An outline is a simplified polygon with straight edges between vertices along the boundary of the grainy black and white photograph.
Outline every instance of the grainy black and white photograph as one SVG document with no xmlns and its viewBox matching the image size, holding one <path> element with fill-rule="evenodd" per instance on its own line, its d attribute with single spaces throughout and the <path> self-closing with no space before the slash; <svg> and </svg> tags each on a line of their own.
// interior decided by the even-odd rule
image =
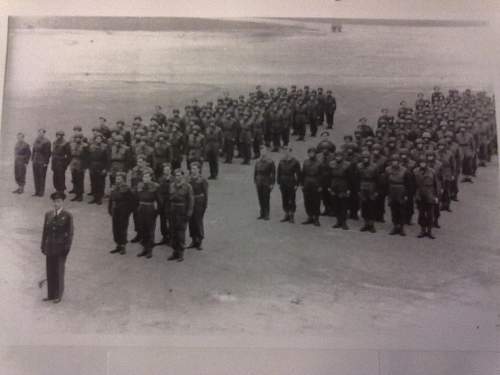
<svg viewBox="0 0 500 375">
<path fill-rule="evenodd" d="M 488 20 L 460 18 L 234 17 L 221 18 L 76 16 L 9 16 L 1 134 L 0 175 L 0 234 L 2 255 L 0 329 L 7 342 L 22 346 L 2 348 L 0 357 L 13 374 L 81 374 L 238 373 L 218 362 L 214 372 L 204 372 L 202 362 L 188 364 L 176 355 L 170 370 L 146 370 L 134 360 L 135 347 L 121 348 L 121 355 L 102 358 L 90 348 L 80 373 L 63 365 L 34 373 L 31 349 L 21 345 L 37 338 L 102 336 L 123 338 L 112 347 L 152 337 L 273 338 L 281 348 L 303 346 L 366 350 L 366 363 L 350 352 L 320 360 L 310 353 L 308 361 L 292 370 L 293 352 L 245 353 L 246 374 L 261 374 L 273 362 L 274 374 L 493 374 L 497 348 L 500 286 L 499 177 L 494 82 L 496 63 L 490 52 L 496 42 Z M 421 361 L 391 357 L 397 351 L 422 350 Z M 160 349 L 141 350 L 153 363 L 163 356 Z M 445 352 L 453 361 L 436 360 L 427 351 Z M 50 344 L 39 357 L 41 362 L 51 362 Z M 335 9 L 337 1 L 323 3 L 324 8 Z M 475 350 L 484 355 L 478 359 L 468 355 Z M 58 352 L 59 364 L 66 356 Z"/>
</svg>

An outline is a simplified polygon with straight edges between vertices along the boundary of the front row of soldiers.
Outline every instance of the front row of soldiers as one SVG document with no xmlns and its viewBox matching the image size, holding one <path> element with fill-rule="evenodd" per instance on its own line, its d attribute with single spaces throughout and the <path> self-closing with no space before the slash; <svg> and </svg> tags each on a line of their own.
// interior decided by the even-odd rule
<svg viewBox="0 0 500 375">
<path fill-rule="evenodd" d="M 111 253 L 125 254 L 125 248 L 128 241 L 127 234 L 131 214 L 135 225 L 136 235 L 131 242 L 139 242 L 144 249 L 137 256 L 151 258 L 154 245 L 166 244 L 172 246 L 173 252 L 168 260 L 182 261 L 185 247 L 185 234 L 188 227 L 192 241 L 188 248 L 195 248 L 202 251 L 202 241 L 204 237 L 204 229 L 203 218 L 207 207 L 208 195 L 208 183 L 200 174 L 200 165 L 196 163 L 191 164 L 190 174 L 187 179 L 182 169 L 178 168 L 174 170 L 172 175 L 170 164 L 164 164 L 162 174 L 158 180 L 154 182 L 154 173 L 141 156 L 138 160 L 138 165 L 132 170 L 131 183 L 127 185 L 127 174 L 122 172 L 117 172 L 115 183 L 111 190 L 108 211 L 112 218 L 113 237 L 117 246 Z M 155 243 L 156 220 L 159 215 L 162 241 Z"/>
<path fill-rule="evenodd" d="M 255 165 L 254 182 L 256 186 L 261 210 L 259 219 L 269 220 L 270 208 L 270 193 L 276 183 L 279 185 L 285 217 L 280 221 L 293 223 L 296 209 L 296 191 L 300 186 L 302 189 L 307 220 L 302 223 L 320 226 L 319 220 L 321 204 L 325 191 L 329 198 L 329 209 L 337 219 L 334 228 L 348 229 L 347 218 L 358 219 L 359 208 L 365 224 L 359 229 L 364 232 L 376 232 L 374 221 L 383 222 L 386 198 L 390 207 L 393 226 L 390 234 L 405 236 L 404 226 L 411 223 L 415 203 L 419 212 L 418 223 L 421 228 L 419 238 L 426 237 L 434 239 L 432 228 L 439 228 L 438 218 L 441 210 L 451 212 L 450 205 L 453 194 L 452 187 L 456 176 L 453 158 L 449 152 L 447 142 L 443 140 L 438 143 L 437 149 L 438 161 L 434 152 L 429 152 L 420 156 L 416 161 L 409 159 L 407 153 L 392 153 L 382 169 L 376 161 L 377 155 L 366 150 L 354 157 L 353 150 L 355 146 L 349 146 L 327 158 L 327 165 L 317 157 L 317 148 L 308 148 L 308 157 L 301 166 L 299 161 L 291 155 L 292 147 L 285 148 L 284 155 L 276 168 L 273 160 L 267 156 L 265 146 L 262 147 L 261 156 Z M 326 185 L 321 181 L 326 167 L 329 177 Z"/>
</svg>

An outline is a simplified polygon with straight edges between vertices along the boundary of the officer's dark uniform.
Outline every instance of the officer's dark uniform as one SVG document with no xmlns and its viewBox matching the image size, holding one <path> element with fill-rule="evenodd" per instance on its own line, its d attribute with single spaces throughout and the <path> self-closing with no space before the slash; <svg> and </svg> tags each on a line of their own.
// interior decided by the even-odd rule
<svg viewBox="0 0 500 375">
<path fill-rule="evenodd" d="M 324 102 L 324 109 L 326 118 L 327 126 L 329 129 L 333 128 L 334 122 L 334 116 L 336 109 L 337 105 L 336 104 L 336 99 L 330 94 L 329 94 L 325 97 Z"/>
<path fill-rule="evenodd" d="M 348 229 L 347 222 L 347 214 L 349 199 L 351 193 L 350 188 L 352 184 L 353 177 L 351 173 L 352 171 L 350 163 L 345 161 L 342 159 L 337 160 L 337 159 L 330 161 L 331 184 L 329 188 L 329 192 L 332 196 L 333 204 L 335 208 L 335 214 L 338 222 L 332 227 L 337 228 Z"/>
<path fill-rule="evenodd" d="M 56 215 L 54 210 L 48 211 L 45 216 L 41 246 L 42 253 L 46 256 L 46 270 L 47 274 L 48 300 L 61 300 L 64 290 L 64 283 L 65 265 L 67 257 L 70 251 L 73 237 L 73 216 L 67 211 L 63 209 Z"/>
<path fill-rule="evenodd" d="M 209 165 L 210 173 L 209 179 L 216 179 L 218 175 L 218 165 L 219 151 L 221 147 L 222 143 L 222 133 L 220 128 L 213 126 L 209 126 L 209 128 L 205 138 L 206 139 L 205 148 L 205 152 L 207 160 Z"/>
<path fill-rule="evenodd" d="M 31 150 L 29 144 L 23 140 L 16 143 L 14 152 L 15 156 L 14 165 L 14 169 L 15 181 L 18 186 L 18 189 L 14 191 L 17 193 L 23 193 L 26 180 L 26 167 L 31 157 Z"/>
<path fill-rule="evenodd" d="M 204 228 L 203 219 L 207 207 L 208 197 L 208 183 L 201 175 L 196 178 L 190 178 L 189 182 L 192 188 L 194 200 L 193 212 L 189 221 L 189 233 L 193 243 L 188 247 L 194 247 L 201 251 L 202 241 L 204 237 Z"/>
<path fill-rule="evenodd" d="M 151 167 L 146 166 L 142 167 L 137 164 L 131 171 L 131 180 L 130 180 L 132 191 L 136 191 L 139 184 L 142 180 L 144 173 L 150 173 L 152 177 L 154 173 Z M 141 241 L 139 230 L 138 209 L 138 205 L 136 204 L 133 210 L 133 215 L 134 229 L 137 235 L 130 241 L 134 243 Z"/>
<path fill-rule="evenodd" d="M 169 244 L 172 238 L 171 229 L 172 224 L 170 204 L 170 186 L 173 180 L 173 176 L 168 176 L 162 175 L 158 181 L 159 187 L 158 186 L 159 203 L 158 208 L 160 220 L 160 229 L 162 236 L 162 240 L 159 244 Z"/>
<path fill-rule="evenodd" d="M 114 241 L 117 245 L 116 249 L 111 251 L 113 253 L 120 252 L 121 254 L 125 254 L 125 247 L 127 243 L 127 234 L 130 216 L 135 204 L 135 198 L 133 193 L 129 186 L 124 182 L 119 184 L 114 184 L 110 194 L 110 197 L 108 207 L 108 211 L 112 218 L 112 228 Z"/>
<path fill-rule="evenodd" d="M 98 143 L 94 143 L 89 146 L 89 169 L 90 175 L 91 189 L 94 194 L 94 199 L 89 203 L 96 203 L 101 204 L 104 194 L 106 173 L 106 169 L 109 164 L 109 157 L 108 146 L 103 143 L 99 144 Z"/>
<path fill-rule="evenodd" d="M 66 190 L 65 180 L 65 176 L 66 170 L 70 162 L 71 158 L 71 152 L 69 143 L 63 139 L 56 139 L 52 144 L 52 163 L 51 165 L 53 173 L 53 184 L 56 191 L 63 192 Z M 64 135 L 64 132 L 56 132 L 57 135 L 61 134 Z"/>
<path fill-rule="evenodd" d="M 224 146 L 223 146 L 225 158 L 225 163 L 231 163 L 234 155 L 234 143 L 236 138 L 237 126 L 234 120 L 226 118 L 222 123 L 222 128 L 224 140 Z"/>
<path fill-rule="evenodd" d="M 110 165 L 109 169 L 111 186 L 115 184 L 116 174 L 120 172 L 127 173 L 132 163 L 132 156 L 130 148 L 122 143 L 123 142 L 119 141 L 109 147 L 109 157 Z"/>
<path fill-rule="evenodd" d="M 256 186 L 258 197 L 260 209 L 260 214 L 259 219 L 269 220 L 270 210 L 270 196 L 271 190 L 276 180 L 276 170 L 274 161 L 267 157 L 262 157 L 257 161 L 255 165 L 254 176 L 254 182 Z"/>
<path fill-rule="evenodd" d="M 45 191 L 45 184 L 47 167 L 51 156 L 51 145 L 50 141 L 43 136 L 38 136 L 33 145 L 32 150 L 32 161 L 33 171 L 35 190 L 35 195 L 39 196 L 43 196 Z"/>
<path fill-rule="evenodd" d="M 152 250 L 155 244 L 154 240 L 156 225 L 157 207 L 159 204 L 159 196 L 158 189 L 159 185 L 152 181 L 147 183 L 141 181 L 138 185 L 135 193 L 138 204 L 137 213 L 137 230 L 143 247 L 143 251 L 137 255 L 140 256 L 146 256 L 146 258 L 152 258 Z"/>
<path fill-rule="evenodd" d="M 71 153 L 70 167 L 72 178 L 73 186 L 72 190 L 76 197 L 71 200 L 80 201 L 83 199 L 84 187 L 84 179 L 85 169 L 87 165 L 88 161 L 88 145 L 81 141 L 83 137 L 81 135 L 77 135 L 70 144 L 70 155 Z"/>
<path fill-rule="evenodd" d="M 361 213 L 365 223 L 361 230 L 362 231 L 366 231 L 375 232 L 374 222 L 375 218 L 375 203 L 377 195 L 377 181 L 379 169 L 376 164 L 369 162 L 368 163 L 362 162 L 357 164 L 357 171 L 359 175 L 359 194 L 361 205 Z"/>
<path fill-rule="evenodd" d="M 239 136 L 239 140 L 241 149 L 241 155 L 243 159 L 242 164 L 246 165 L 250 164 L 251 157 L 252 135 L 252 125 L 249 119 L 242 124 Z"/>
<path fill-rule="evenodd" d="M 294 157 L 281 159 L 278 165 L 277 172 L 277 182 L 280 188 L 282 199 L 282 206 L 285 213 L 285 216 L 282 222 L 288 221 L 292 223 L 294 222 L 294 214 L 296 210 L 296 190 L 300 183 L 301 169 L 300 162 Z"/>
<path fill-rule="evenodd" d="M 390 234 L 392 235 L 396 234 L 405 235 L 404 228 L 404 224 L 406 224 L 407 217 L 406 210 L 406 202 L 408 199 L 408 191 L 410 190 L 411 178 L 406 168 L 399 165 L 397 166 L 390 165 L 385 169 L 385 173 L 388 196 L 389 204 L 391 210 L 392 222 L 394 226 Z"/>
<path fill-rule="evenodd" d="M 425 237 L 434 238 L 432 234 L 432 230 L 434 219 L 434 213 L 433 209 L 437 199 L 437 179 L 433 170 L 427 166 L 423 168 L 420 166 L 414 169 L 414 173 L 416 185 L 416 197 L 417 207 L 419 211 L 419 215 L 418 222 L 421 227 L 421 232 L 418 237 Z"/>
<path fill-rule="evenodd" d="M 189 183 L 185 182 L 178 184 L 177 182 L 173 182 L 170 186 L 170 203 L 172 222 L 172 244 L 173 252 L 169 260 L 173 260 L 182 261 L 185 247 L 185 236 L 187 225 L 191 216 L 193 213 L 194 199 L 192 187 Z"/>
<path fill-rule="evenodd" d="M 321 192 L 321 177 L 320 173 L 321 168 L 321 164 L 315 157 L 307 159 L 303 163 L 301 178 L 301 183 L 303 191 L 305 209 L 308 219 L 302 224 L 314 224 L 318 226 L 320 225 L 319 221 L 321 198 L 320 200 Z"/>
<path fill-rule="evenodd" d="M 169 142 L 158 137 L 158 141 L 154 144 L 153 161 L 153 168 L 155 175 L 156 179 L 159 179 L 162 174 L 163 170 L 163 164 L 172 162 L 172 148 Z"/>
</svg>

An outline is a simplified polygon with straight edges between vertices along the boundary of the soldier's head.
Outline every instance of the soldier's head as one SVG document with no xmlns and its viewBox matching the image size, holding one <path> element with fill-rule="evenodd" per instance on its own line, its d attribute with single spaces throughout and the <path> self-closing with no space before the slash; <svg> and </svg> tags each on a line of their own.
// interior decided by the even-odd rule
<svg viewBox="0 0 500 375">
<path fill-rule="evenodd" d="M 342 152 L 338 151 L 334 154 L 334 157 L 337 163 L 338 162 L 342 162 L 344 158 L 344 154 Z"/>
<path fill-rule="evenodd" d="M 74 139 L 75 142 L 79 144 L 82 142 L 83 136 L 82 134 L 75 134 L 73 139 Z"/>
<path fill-rule="evenodd" d="M 123 120 L 120 120 L 116 121 L 116 127 L 121 130 L 122 129 L 124 128 L 125 124 Z"/>
<path fill-rule="evenodd" d="M 440 91 L 440 87 L 438 86 L 434 86 L 433 90 L 435 93 L 439 93 Z"/>
<path fill-rule="evenodd" d="M 347 147 L 346 150 L 346 154 L 350 156 L 353 155 L 355 150 L 353 146 L 351 145 Z"/>
<path fill-rule="evenodd" d="M 151 172 L 147 171 L 145 172 L 144 172 L 142 176 L 142 180 L 144 183 L 148 183 L 152 181 L 152 176 Z"/>
<path fill-rule="evenodd" d="M 115 178 L 116 184 L 122 184 L 126 182 L 126 173 L 122 172 L 117 172 Z"/>
<path fill-rule="evenodd" d="M 355 130 L 354 132 L 354 136 L 356 140 L 360 140 L 362 137 L 362 132 L 359 130 Z"/>
<path fill-rule="evenodd" d="M 408 153 L 406 152 L 401 152 L 400 157 L 400 162 L 406 162 L 408 159 Z"/>
<path fill-rule="evenodd" d="M 144 167 L 146 164 L 146 159 L 145 155 L 141 154 L 140 153 L 137 157 L 137 166 L 142 167 Z"/>
<path fill-rule="evenodd" d="M 418 100 L 419 99 L 423 99 L 424 98 L 424 94 L 421 92 L 420 91 L 417 95 Z"/>
<path fill-rule="evenodd" d="M 381 150 L 382 148 L 380 144 L 378 143 L 374 143 L 376 144 L 373 144 L 372 148 L 372 152 L 375 156 L 379 156 L 381 154 Z"/>
<path fill-rule="evenodd" d="M 287 157 L 291 156 L 293 150 L 291 146 L 289 145 L 288 145 L 283 148 L 283 149 L 285 157 Z"/>
<path fill-rule="evenodd" d="M 79 125 L 77 125 L 73 127 L 73 131 L 75 135 L 76 134 L 82 133 L 82 127 Z"/>
<path fill-rule="evenodd" d="M 191 171 L 190 171 L 192 176 L 194 177 L 198 177 L 200 174 L 200 164 L 197 162 L 191 162 L 190 165 Z"/>
<path fill-rule="evenodd" d="M 446 149 L 447 145 L 446 141 L 445 139 L 441 139 L 438 143 L 437 148 L 438 146 L 438 151 L 441 152 L 442 152 Z"/>
<path fill-rule="evenodd" d="M 171 171 L 171 165 L 168 163 L 163 163 L 162 166 L 162 172 L 163 176 L 170 177 L 172 172 Z"/>
<path fill-rule="evenodd" d="M 367 123 L 367 118 L 365 117 L 363 117 L 359 119 L 360 126 L 361 125 L 366 125 Z"/>
<path fill-rule="evenodd" d="M 345 143 L 349 143 L 353 142 L 353 138 L 352 135 L 344 135 L 344 137 L 343 138 Z"/>
<path fill-rule="evenodd" d="M 400 156 L 397 154 L 393 154 L 391 158 L 391 164 L 394 168 L 395 167 L 399 166 L 400 160 Z"/>
<path fill-rule="evenodd" d="M 66 197 L 66 195 L 62 192 L 53 192 L 50 197 L 53 202 L 53 207 L 54 205 L 55 210 L 59 210 L 59 209 L 63 208 L 63 203 Z"/>
<path fill-rule="evenodd" d="M 23 141 L 25 136 L 24 137 L 24 133 L 20 132 L 18 132 L 17 135 L 17 140 L 19 141 Z"/>
<path fill-rule="evenodd" d="M 317 151 L 316 148 L 312 147 L 311 147 L 307 149 L 307 154 L 309 159 L 313 159 L 316 158 Z"/>
<path fill-rule="evenodd" d="M 361 153 L 361 160 L 363 164 L 368 164 L 370 161 L 370 153 L 366 150 Z"/>
<path fill-rule="evenodd" d="M 180 183 L 183 182 L 184 178 L 184 173 L 182 169 L 180 168 L 178 168 L 174 170 L 174 174 L 175 180 L 176 183 Z"/>
<path fill-rule="evenodd" d="M 101 144 L 103 140 L 103 138 L 102 134 L 98 133 L 96 135 L 95 133 L 94 139 L 97 144 Z"/>
<path fill-rule="evenodd" d="M 422 135 L 423 142 L 426 143 L 430 142 L 431 138 L 431 134 L 428 132 L 424 132 Z"/>
<path fill-rule="evenodd" d="M 466 131 L 466 127 L 464 125 L 460 125 L 458 129 L 460 133 L 464 134 Z"/>
<path fill-rule="evenodd" d="M 115 142 L 118 146 L 122 145 L 122 144 L 124 140 L 123 136 L 119 134 L 117 134 L 114 138 Z"/>
<path fill-rule="evenodd" d="M 259 149 L 261 157 L 263 157 L 267 155 L 267 149 L 266 144 L 265 146 L 264 144 L 260 146 Z"/>
<path fill-rule="evenodd" d="M 433 163 L 435 160 L 435 154 L 433 152 L 429 152 L 427 153 L 426 153 L 425 157 L 427 161 L 427 163 Z"/>
<path fill-rule="evenodd" d="M 56 138 L 58 139 L 62 139 L 64 136 L 64 131 L 60 130 L 56 132 Z"/>
<path fill-rule="evenodd" d="M 427 164 L 427 160 L 425 156 L 421 156 L 418 161 L 418 164 L 420 168 L 426 168 Z"/>
</svg>

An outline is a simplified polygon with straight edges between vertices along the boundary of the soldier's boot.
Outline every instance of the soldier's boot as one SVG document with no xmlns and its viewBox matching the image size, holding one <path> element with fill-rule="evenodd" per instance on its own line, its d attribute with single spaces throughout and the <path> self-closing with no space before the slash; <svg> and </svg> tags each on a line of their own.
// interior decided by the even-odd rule
<svg viewBox="0 0 500 375">
<path fill-rule="evenodd" d="M 289 221 L 290 223 L 294 223 L 295 222 L 294 219 L 294 214 L 295 213 L 291 212 L 289 214 Z"/>
<path fill-rule="evenodd" d="M 20 187 L 16 189 L 11 192 L 15 194 L 20 194 Z"/>
<path fill-rule="evenodd" d="M 141 241 L 141 238 L 138 232 L 135 237 L 131 240 L 131 243 L 136 243 Z"/>
<path fill-rule="evenodd" d="M 316 226 L 320 226 L 319 217 L 317 216 L 316 215 L 313 219 L 313 224 Z"/>
<path fill-rule="evenodd" d="M 376 233 L 376 231 L 373 221 L 371 221 L 369 227 L 369 232 L 374 233 Z"/>
<path fill-rule="evenodd" d="M 433 224 L 433 227 L 436 228 L 441 228 L 439 224 L 438 219 L 436 219 Z"/>
<path fill-rule="evenodd" d="M 345 220 L 344 220 L 341 225 L 341 228 L 344 230 L 348 230 L 349 228 Z"/>
<path fill-rule="evenodd" d="M 389 234 L 390 235 L 395 235 L 399 233 L 398 226 L 396 225 L 395 224 Z"/>
<path fill-rule="evenodd" d="M 188 249 L 195 248 L 196 246 L 196 241 L 193 239 L 189 245 L 187 247 Z"/>
<path fill-rule="evenodd" d="M 72 190 L 68 191 L 68 194 L 72 194 L 76 192 L 75 191 L 73 188 Z"/>
<path fill-rule="evenodd" d="M 333 228 L 341 228 L 342 225 L 338 219 L 336 223 L 336 224 L 331 227 Z"/>
<path fill-rule="evenodd" d="M 117 245 L 117 247 L 109 252 L 112 254 L 119 253 L 121 251 L 120 246 L 121 245 Z"/>
<path fill-rule="evenodd" d="M 361 232 L 365 232 L 369 230 L 369 222 L 365 220 L 364 224 L 360 229 Z"/>
<path fill-rule="evenodd" d="M 404 226 L 402 225 L 400 225 L 400 229 L 399 232 L 400 236 L 406 236 L 406 234 L 404 230 Z"/>
<path fill-rule="evenodd" d="M 286 222 L 290 220 L 290 216 L 287 212 L 284 217 L 282 217 L 284 218 L 279 221 L 281 222 Z"/>
<path fill-rule="evenodd" d="M 119 248 L 120 249 L 119 253 L 122 255 L 126 254 L 126 250 L 125 245 L 120 245 Z"/>
<path fill-rule="evenodd" d="M 195 248 L 199 251 L 203 250 L 202 244 L 202 240 L 200 239 L 198 239 L 196 243 L 196 244 Z"/>
<path fill-rule="evenodd" d="M 432 226 L 429 226 L 427 232 L 427 237 L 431 239 L 435 239 L 435 238 L 432 233 Z"/>
<path fill-rule="evenodd" d="M 152 246 L 149 246 L 145 249 L 146 253 L 145 257 L 148 259 L 152 258 L 152 253 L 153 249 Z"/>
<path fill-rule="evenodd" d="M 423 226 L 421 226 L 421 231 L 418 235 L 417 238 L 422 238 L 427 236 L 427 232 L 425 227 Z"/>
<path fill-rule="evenodd" d="M 301 223 L 304 225 L 313 224 L 314 221 L 312 217 L 308 217 L 309 218 L 305 221 Z"/>
<path fill-rule="evenodd" d="M 69 201 L 81 201 L 82 199 L 81 195 L 77 195 L 74 197 Z"/>
<path fill-rule="evenodd" d="M 148 253 L 147 249 L 145 247 L 138 255 L 137 253 L 137 257 L 142 257 L 147 255 Z"/>
</svg>

